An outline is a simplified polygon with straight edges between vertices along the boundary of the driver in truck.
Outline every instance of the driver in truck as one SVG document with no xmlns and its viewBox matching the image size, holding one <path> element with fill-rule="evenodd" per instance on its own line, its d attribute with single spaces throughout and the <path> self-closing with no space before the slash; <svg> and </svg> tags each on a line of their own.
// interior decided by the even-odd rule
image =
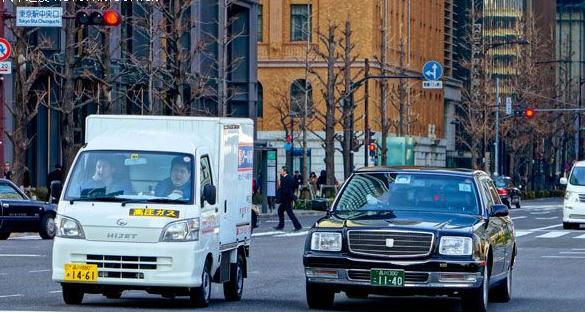
<svg viewBox="0 0 585 312">
<path fill-rule="evenodd" d="M 188 157 L 179 157 L 172 159 L 170 177 L 158 183 L 155 189 L 155 196 L 179 199 L 183 198 L 186 199 L 191 198 L 191 159 Z"/>
</svg>

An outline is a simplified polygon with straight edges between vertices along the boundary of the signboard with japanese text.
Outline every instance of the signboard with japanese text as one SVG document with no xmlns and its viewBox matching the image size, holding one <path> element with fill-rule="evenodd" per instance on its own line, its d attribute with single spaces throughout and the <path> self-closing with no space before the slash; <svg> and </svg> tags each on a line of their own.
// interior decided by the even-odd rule
<svg viewBox="0 0 585 312">
<path fill-rule="evenodd" d="M 16 27 L 62 27 L 62 23 L 63 11 L 62 7 L 17 7 L 16 16 Z"/>
</svg>

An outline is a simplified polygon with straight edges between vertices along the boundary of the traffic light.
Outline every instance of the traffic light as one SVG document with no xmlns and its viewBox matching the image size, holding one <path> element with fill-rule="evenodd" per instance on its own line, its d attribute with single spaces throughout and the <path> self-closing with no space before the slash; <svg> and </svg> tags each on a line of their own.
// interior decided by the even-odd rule
<svg viewBox="0 0 585 312">
<path fill-rule="evenodd" d="M 292 135 L 288 134 L 286 137 L 286 142 L 287 144 L 291 144 L 292 140 Z"/>
<path fill-rule="evenodd" d="M 119 26 L 122 21 L 121 15 L 117 11 L 112 9 L 109 9 L 104 11 L 99 10 L 87 11 L 80 11 L 76 13 L 76 25 L 81 26 L 86 26 L 90 25 L 112 27 Z"/>
<path fill-rule="evenodd" d="M 376 153 L 377 147 L 375 142 L 373 142 L 369 144 L 368 148 L 369 152 L 369 156 L 371 157 L 375 157 L 376 155 Z"/>
<path fill-rule="evenodd" d="M 533 119 L 535 117 L 536 113 L 534 108 L 530 107 L 526 108 L 525 107 L 523 114 L 526 119 Z"/>
</svg>

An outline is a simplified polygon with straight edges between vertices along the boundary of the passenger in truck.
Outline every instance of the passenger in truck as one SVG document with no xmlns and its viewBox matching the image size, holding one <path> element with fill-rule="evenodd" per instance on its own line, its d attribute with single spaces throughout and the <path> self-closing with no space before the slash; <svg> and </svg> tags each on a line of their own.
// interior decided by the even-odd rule
<svg viewBox="0 0 585 312">
<path fill-rule="evenodd" d="M 158 183 L 155 189 L 155 196 L 162 197 L 167 197 L 173 199 L 179 199 L 190 200 L 192 192 L 191 188 L 191 168 L 192 166 L 189 158 L 181 157 L 176 157 L 172 160 L 171 167 L 170 177 Z"/>
</svg>

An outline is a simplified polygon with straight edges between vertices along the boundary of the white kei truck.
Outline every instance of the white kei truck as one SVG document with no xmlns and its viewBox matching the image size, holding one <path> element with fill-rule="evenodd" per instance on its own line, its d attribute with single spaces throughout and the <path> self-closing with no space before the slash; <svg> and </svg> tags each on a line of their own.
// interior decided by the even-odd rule
<svg viewBox="0 0 585 312">
<path fill-rule="evenodd" d="M 188 296 L 193 306 L 202 307 L 209 305 L 212 282 L 222 283 L 226 301 L 240 301 L 247 271 L 251 231 L 251 207 L 253 164 L 253 121 L 249 119 L 228 118 L 141 116 L 92 115 L 86 118 L 85 145 L 79 150 L 62 189 L 57 183 L 50 189 L 59 199 L 56 221 L 57 233 L 52 252 L 52 280 L 61 284 L 65 304 L 81 304 L 85 294 L 101 294 L 111 299 L 120 298 L 125 290 L 141 290 L 168 298 Z"/>
</svg>

